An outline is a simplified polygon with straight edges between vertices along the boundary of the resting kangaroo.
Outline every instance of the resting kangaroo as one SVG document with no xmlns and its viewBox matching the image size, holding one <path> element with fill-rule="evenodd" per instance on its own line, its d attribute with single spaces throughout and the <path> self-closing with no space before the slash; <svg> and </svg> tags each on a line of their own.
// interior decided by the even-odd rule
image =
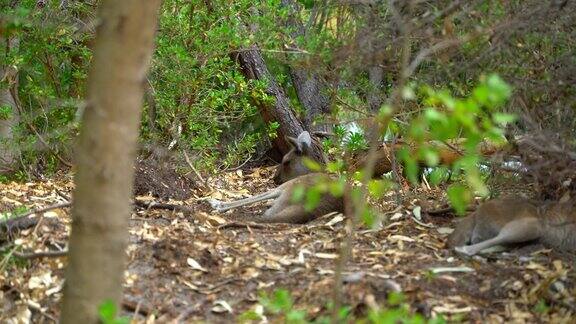
<svg viewBox="0 0 576 324">
<path fill-rule="evenodd" d="M 485 249 L 493 246 L 527 242 L 537 240 L 549 247 L 561 250 L 576 251 L 576 213 L 573 209 L 574 202 L 549 202 L 538 206 L 536 201 L 517 197 L 507 197 L 489 201 L 480 205 L 474 213 L 460 221 L 453 233 L 448 237 L 447 245 L 458 252 L 471 256 L 476 254 Z"/>
<path fill-rule="evenodd" d="M 305 131 L 296 138 L 286 136 L 287 141 L 291 146 L 291 150 L 284 155 L 281 163 L 276 170 L 273 179 L 276 184 L 280 184 L 297 177 L 311 172 L 303 162 L 305 158 L 310 156 L 312 141 L 309 132 Z M 378 177 L 388 172 L 392 171 L 392 165 L 391 154 L 396 150 L 402 147 L 406 143 L 398 142 L 399 143 L 384 145 L 376 151 L 376 161 L 372 176 Z M 438 148 L 439 158 L 441 163 L 447 165 L 454 163 L 457 159 L 461 157 L 461 152 L 454 146 L 458 146 L 458 140 L 455 140 L 453 145 L 447 145 L 443 143 L 430 143 Z M 367 158 L 366 152 L 363 152 L 353 158 L 350 169 L 354 171 L 363 168 Z M 479 147 L 482 154 L 487 155 L 493 154 L 498 149 L 493 145 L 482 143 Z M 420 166 L 424 167 L 424 163 Z"/>
<path fill-rule="evenodd" d="M 277 184 L 281 184 L 287 181 L 312 172 L 304 163 L 304 158 L 310 158 L 310 153 L 312 142 L 310 134 L 305 130 L 296 138 L 287 136 L 286 139 L 291 147 L 290 151 L 284 155 L 281 163 L 277 168 L 273 177 L 273 181 Z M 377 159 L 373 175 L 375 177 L 380 176 L 392 170 L 392 162 L 389 150 L 382 148 L 377 153 Z M 357 170 L 364 166 L 366 157 L 364 153 L 355 160 L 352 166 L 352 170 Z"/>
<path fill-rule="evenodd" d="M 343 197 L 335 197 L 328 193 L 323 194 L 318 205 L 314 209 L 309 211 L 305 209 L 303 202 L 293 202 L 293 193 L 295 188 L 299 186 L 303 186 L 308 188 L 322 181 L 330 181 L 330 176 L 323 173 L 312 173 L 301 176 L 284 183 L 278 187 L 262 194 L 247 198 L 227 203 L 215 200 L 209 201 L 213 208 L 220 212 L 223 212 L 235 208 L 261 201 L 271 199 L 276 199 L 271 207 L 260 217 L 255 221 L 270 223 L 304 223 L 331 212 L 343 212 Z"/>
</svg>

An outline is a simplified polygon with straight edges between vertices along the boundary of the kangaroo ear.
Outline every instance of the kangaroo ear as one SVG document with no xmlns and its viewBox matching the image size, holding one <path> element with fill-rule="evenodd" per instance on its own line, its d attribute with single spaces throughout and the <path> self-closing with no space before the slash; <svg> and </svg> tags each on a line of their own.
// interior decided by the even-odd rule
<svg viewBox="0 0 576 324">
<path fill-rule="evenodd" d="M 297 138 L 292 137 L 288 136 L 284 136 L 289 145 L 296 150 L 297 153 L 303 153 L 305 152 L 311 147 L 312 143 L 311 137 L 308 131 L 303 131 Z"/>
<path fill-rule="evenodd" d="M 293 148 L 297 150 L 298 150 L 299 143 L 298 145 L 298 139 L 290 136 L 285 136 L 285 139 L 288 144 Z"/>
<path fill-rule="evenodd" d="M 305 152 L 310 148 L 312 144 L 312 140 L 310 135 L 308 131 L 304 131 L 298 136 L 297 141 L 298 145 L 297 146 L 299 151 L 301 152 Z"/>
</svg>

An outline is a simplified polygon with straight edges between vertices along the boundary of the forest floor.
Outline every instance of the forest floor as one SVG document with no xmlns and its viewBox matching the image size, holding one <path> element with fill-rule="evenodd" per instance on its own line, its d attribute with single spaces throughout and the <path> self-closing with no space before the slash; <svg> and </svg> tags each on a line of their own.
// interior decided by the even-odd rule
<svg viewBox="0 0 576 324">
<path fill-rule="evenodd" d="M 334 276 L 340 244 L 345 236 L 344 221 L 340 215 L 329 215 L 304 225 L 270 224 L 247 224 L 253 216 L 263 212 L 264 204 L 218 214 L 210 210 L 206 197 L 229 200 L 261 192 L 271 187 L 269 167 L 226 173 L 207 180 L 212 190 L 193 190 L 181 180 L 152 178 L 137 184 L 136 193 L 139 201 L 160 201 L 145 191 L 162 186 L 165 199 L 181 189 L 188 195 L 170 203 L 188 205 L 192 211 L 184 213 L 166 210 L 136 208 L 131 215 L 127 270 L 125 274 L 123 313 L 139 322 L 229 322 L 247 318 L 249 311 L 266 316 L 270 322 L 283 321 L 283 314 L 273 314 L 261 306 L 263 292 L 273 297 L 275 289 L 284 289 L 290 292 L 293 302 L 291 309 L 305 311 L 309 321 L 329 315 L 328 302 L 333 295 Z M 401 292 L 410 311 L 430 317 L 440 315 L 452 321 L 493 322 L 574 322 L 576 317 L 576 277 L 574 256 L 562 255 L 538 245 L 525 246 L 513 250 L 464 259 L 445 248 L 445 237 L 454 226 L 454 215 L 448 213 L 431 217 L 427 212 L 444 206 L 444 192 L 439 189 L 414 189 L 399 199 L 393 192 L 378 208 L 388 221 L 379 229 L 360 229 L 353 234 L 351 260 L 344 269 L 342 301 L 357 319 L 372 307 L 390 307 L 390 293 Z M 62 292 L 65 257 L 42 257 L 23 259 L 13 255 L 14 251 L 35 252 L 65 248 L 69 233 L 70 209 L 64 208 L 45 212 L 39 224 L 14 234 L 10 239 L 0 237 L 4 245 L 0 266 L 0 323 L 51 322 L 58 317 L 58 305 Z M 64 175 L 37 182 L 0 184 L 0 212 L 38 208 L 65 201 L 73 187 L 71 176 Z"/>
</svg>

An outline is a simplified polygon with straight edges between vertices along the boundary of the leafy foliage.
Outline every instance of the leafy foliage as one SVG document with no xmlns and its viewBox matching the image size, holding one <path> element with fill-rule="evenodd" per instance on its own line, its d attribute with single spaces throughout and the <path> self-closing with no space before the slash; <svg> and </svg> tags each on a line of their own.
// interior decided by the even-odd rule
<svg viewBox="0 0 576 324">
<path fill-rule="evenodd" d="M 427 86 L 421 87 L 422 100 L 426 108 L 412 120 L 406 132 L 407 138 L 416 144 L 417 150 L 415 155 L 410 153 L 410 148 L 406 147 L 399 152 L 399 156 L 406 164 L 406 171 L 409 179 L 413 182 L 417 182 L 418 161 L 424 161 L 428 166 L 435 167 L 440 160 L 438 148 L 428 144 L 437 141 L 445 143 L 451 140 L 464 139 L 461 145 L 465 151 L 452 167 L 452 172 L 459 173 L 460 169 L 464 170 L 465 179 L 467 187 L 457 184 L 451 186 L 447 191 L 451 202 L 459 213 L 463 213 L 472 196 L 468 188 L 484 196 L 489 194 L 481 177 L 479 166 L 481 159 L 479 148 L 483 141 L 504 144 L 503 127 L 516 119 L 513 115 L 500 112 L 499 109 L 511 95 L 511 88 L 497 75 L 493 74 L 480 79 L 480 84 L 473 89 L 470 96 L 458 99 L 445 90 L 434 90 Z M 434 176 L 436 181 L 444 175 L 446 169 L 442 169 Z"/>
<path fill-rule="evenodd" d="M 446 322 L 440 317 L 436 317 L 427 321 L 421 314 L 413 314 L 406 303 L 403 294 L 399 293 L 390 293 L 388 297 L 387 307 L 380 309 L 370 309 L 365 317 L 354 318 L 350 307 L 344 306 L 337 310 L 338 322 L 347 322 L 352 321 L 360 323 L 402 323 L 411 324 L 428 323 L 433 324 Z M 300 310 L 294 309 L 294 303 L 291 295 L 289 291 L 282 289 L 276 289 L 271 296 L 264 293 L 259 298 L 260 304 L 264 306 L 264 310 L 268 313 L 283 318 L 286 323 L 332 323 L 331 317 L 326 316 L 320 316 L 312 320 L 308 320 L 308 315 L 305 310 Z M 249 311 L 240 317 L 245 320 L 257 320 L 262 318 L 262 315 L 253 311 Z M 333 309 L 333 305 L 328 304 L 326 308 L 329 312 Z"/>
<path fill-rule="evenodd" d="M 100 305 L 98 309 L 99 317 L 103 324 L 126 324 L 130 323 L 130 319 L 127 317 L 117 317 L 118 310 L 115 304 L 111 300 L 107 300 Z"/>
</svg>

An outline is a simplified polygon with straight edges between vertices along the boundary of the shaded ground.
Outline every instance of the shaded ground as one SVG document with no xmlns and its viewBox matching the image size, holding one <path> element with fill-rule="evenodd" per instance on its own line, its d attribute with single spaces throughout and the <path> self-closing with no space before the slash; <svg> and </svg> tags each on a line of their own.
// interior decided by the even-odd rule
<svg viewBox="0 0 576 324">
<path fill-rule="evenodd" d="M 183 200 L 188 198 L 195 187 L 194 183 L 191 179 L 181 175 L 173 169 L 168 160 L 159 158 L 152 155 L 147 158 L 139 157 L 136 162 L 135 174 L 134 193 L 137 196 L 151 195 L 158 198 L 165 199 L 170 199 Z"/>
<path fill-rule="evenodd" d="M 291 291 L 297 309 L 307 310 L 309 320 L 327 314 L 326 306 L 334 288 L 334 271 L 340 243 L 345 234 L 342 221 L 336 216 L 324 217 L 306 225 L 268 225 L 244 226 L 239 223 L 264 210 L 264 205 L 239 210 L 220 215 L 211 212 L 202 196 L 228 200 L 263 191 L 269 186 L 270 169 L 256 169 L 251 173 L 233 172 L 208 180 L 214 190 L 203 195 L 193 191 L 186 203 L 195 211 L 185 215 L 179 212 L 137 209 L 132 215 L 130 230 L 129 262 L 125 284 L 124 313 L 139 321 L 154 318 L 157 322 L 182 321 L 231 322 L 249 310 L 258 309 L 259 293 L 284 288 Z M 511 253 L 498 253 L 486 257 L 463 260 L 444 248 L 446 227 L 453 227 L 451 214 L 433 218 L 422 212 L 422 220 L 412 218 L 414 208 L 419 205 L 423 211 L 436 208 L 442 191 L 419 189 L 399 207 L 392 195 L 379 207 L 389 220 L 383 228 L 376 230 L 361 230 L 354 233 L 352 260 L 345 269 L 343 301 L 359 317 L 370 307 L 385 307 L 390 291 L 402 291 L 412 311 L 431 316 L 441 314 L 449 319 L 479 322 L 574 322 L 576 310 L 575 258 L 560 255 L 537 246 L 524 247 Z M 0 270 L 0 320 L 31 317 L 33 322 L 51 322 L 50 318 L 57 318 L 65 258 L 41 258 L 24 261 L 4 254 Z M 28 207 L 46 206 L 64 199 L 57 191 L 68 193 L 71 189 L 70 178 L 39 183 L 0 185 L 0 204 L 14 208 L 22 204 Z M 67 229 L 41 225 L 36 228 L 24 231 L 15 243 L 18 250 L 37 251 L 63 247 L 67 240 Z M 54 210 L 43 215 L 69 225 L 69 210 Z M 277 323 L 281 317 L 266 313 L 267 318 Z M 153 197 L 139 197 L 147 201 Z"/>
</svg>

